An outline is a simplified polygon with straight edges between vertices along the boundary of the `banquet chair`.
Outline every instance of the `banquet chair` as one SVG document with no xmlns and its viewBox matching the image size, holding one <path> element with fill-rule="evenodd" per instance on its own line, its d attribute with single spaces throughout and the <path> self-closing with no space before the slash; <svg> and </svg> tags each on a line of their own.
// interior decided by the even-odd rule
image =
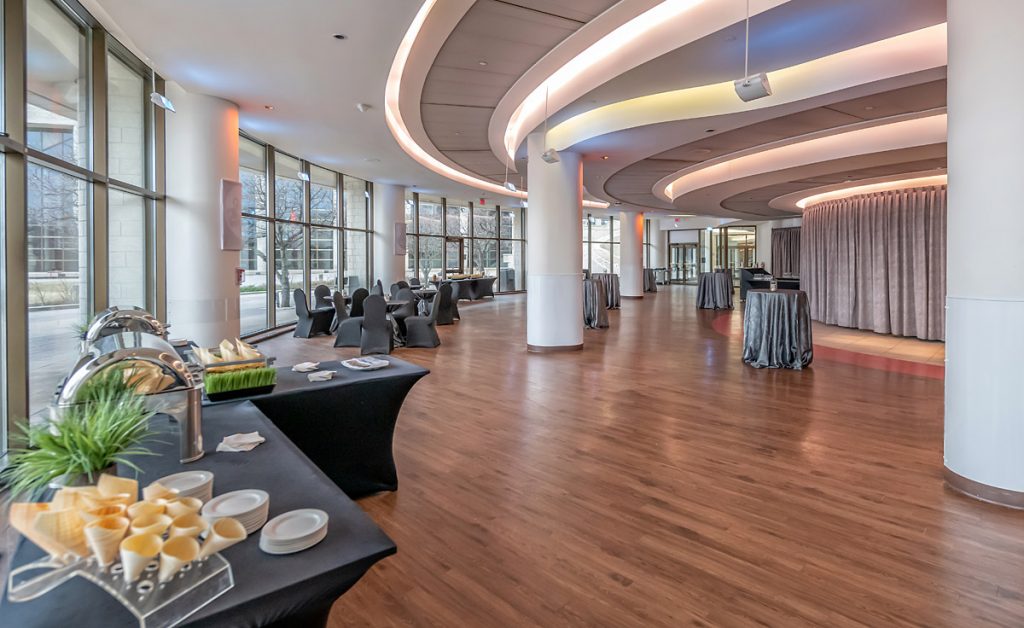
<svg viewBox="0 0 1024 628">
<path fill-rule="evenodd" d="M 461 320 L 461 318 L 458 307 L 458 301 L 462 298 L 467 298 L 462 292 L 466 285 L 459 282 L 448 282 L 452 289 L 451 300 L 451 311 L 453 319 Z"/>
<path fill-rule="evenodd" d="M 420 288 L 422 285 L 418 277 L 411 277 L 408 282 L 410 287 L 415 288 Z"/>
<path fill-rule="evenodd" d="M 385 294 L 383 286 L 381 280 L 378 279 L 376 283 L 373 287 L 370 292 L 371 295 L 383 296 Z"/>
<path fill-rule="evenodd" d="M 411 285 L 407 282 L 403 280 L 398 280 L 400 281 L 396 282 L 399 288 L 411 288 Z"/>
<path fill-rule="evenodd" d="M 441 342 L 436 330 L 438 316 L 440 311 L 440 307 L 433 307 L 427 316 L 411 316 L 403 320 L 406 328 L 406 346 L 416 348 L 433 348 L 439 346 Z M 443 284 L 438 288 L 439 294 L 435 296 L 435 300 L 446 298 L 450 301 L 451 285 Z"/>
<path fill-rule="evenodd" d="M 314 303 L 313 308 L 316 310 L 327 309 L 331 309 L 334 307 L 334 303 L 328 298 L 332 292 L 329 287 L 321 284 L 316 286 L 314 289 Z"/>
<path fill-rule="evenodd" d="M 451 282 L 441 282 L 437 287 L 438 292 L 434 297 L 431 306 L 431 314 L 437 309 L 435 319 L 437 325 L 449 325 L 454 324 L 453 305 L 452 292 L 453 288 Z M 447 290 L 441 291 L 444 286 L 447 286 Z"/>
<path fill-rule="evenodd" d="M 354 317 L 363 317 L 363 303 L 366 297 L 369 296 L 369 291 L 364 288 L 358 288 L 353 292 L 352 297 L 351 307 L 349 312 L 349 316 Z"/>
<path fill-rule="evenodd" d="M 393 300 L 408 301 L 405 305 L 399 307 L 392 312 L 392 317 L 395 321 L 398 327 L 401 339 L 406 337 L 406 332 L 405 319 L 416 316 L 418 312 L 417 305 L 418 298 L 409 287 L 398 289 Z"/>
<path fill-rule="evenodd" d="M 294 289 L 293 298 L 297 319 L 296 326 L 293 336 L 297 338 L 308 338 L 321 333 L 330 333 L 331 326 L 334 314 L 333 310 L 316 310 L 310 311 L 304 290 Z"/>
<path fill-rule="evenodd" d="M 387 307 L 382 295 L 370 295 L 364 302 L 364 315 L 362 321 L 362 329 L 360 345 L 360 355 L 383 354 L 390 354 L 394 346 L 394 339 L 391 321 L 387 318 Z"/>
<path fill-rule="evenodd" d="M 339 325 L 348 318 L 348 311 L 345 303 L 345 299 L 341 292 L 335 291 L 333 294 L 333 301 L 336 305 L 334 318 L 331 327 L 331 332 L 334 333 L 338 330 Z"/>
<path fill-rule="evenodd" d="M 397 298 L 397 294 L 401 288 L 397 283 L 392 283 L 389 289 L 391 299 L 394 300 Z"/>
</svg>

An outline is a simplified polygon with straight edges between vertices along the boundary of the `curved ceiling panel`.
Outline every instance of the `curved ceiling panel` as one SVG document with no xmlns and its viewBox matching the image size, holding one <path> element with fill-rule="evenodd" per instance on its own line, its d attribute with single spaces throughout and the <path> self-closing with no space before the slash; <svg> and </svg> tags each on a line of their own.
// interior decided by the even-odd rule
<svg viewBox="0 0 1024 628">
<path fill-rule="evenodd" d="M 763 200 L 767 198 L 770 207 L 796 213 L 813 204 L 864 194 L 890 190 L 943 185 L 947 184 L 946 161 L 944 157 L 930 160 L 901 164 L 894 168 L 895 174 L 878 175 L 878 168 L 850 173 L 843 182 L 815 187 L 808 187 L 805 181 L 798 191 L 778 195 L 784 188 L 777 186 L 759 189 L 751 193 L 751 197 L 758 197 Z M 729 207 L 733 199 L 727 199 L 722 206 Z M 787 186 L 791 189 L 797 181 Z M 920 171 L 916 168 L 928 168 Z"/>
</svg>

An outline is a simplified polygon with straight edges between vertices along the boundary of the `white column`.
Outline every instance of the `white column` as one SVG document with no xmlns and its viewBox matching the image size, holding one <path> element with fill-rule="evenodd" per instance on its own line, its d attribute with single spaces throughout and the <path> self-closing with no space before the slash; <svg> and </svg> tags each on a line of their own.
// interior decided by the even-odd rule
<svg viewBox="0 0 1024 628">
<path fill-rule="evenodd" d="M 528 304 L 527 309 L 527 344 L 530 351 L 547 351 L 581 349 L 583 344 L 582 251 L 582 167 L 579 155 L 571 152 L 559 153 L 560 161 L 551 165 L 540 157 L 545 149 L 543 134 L 535 133 L 528 137 L 528 173 L 529 187 L 527 233 Z"/>
<path fill-rule="evenodd" d="M 664 229 L 662 221 L 654 218 L 651 222 L 651 252 L 652 256 L 651 263 L 653 268 L 667 268 L 668 264 L 668 257 L 667 230 Z"/>
<path fill-rule="evenodd" d="M 1017 140 L 1024 137 L 1024 119 L 1021 115 L 1024 84 L 1006 79 L 1015 74 L 1024 55 L 1024 40 L 1018 32 L 1024 17 L 1024 3 L 1019 0 L 988 0 L 981 9 L 974 0 L 948 1 L 949 45 L 948 86 L 948 213 L 945 414 L 945 463 L 947 480 L 953 487 L 988 500 L 1024 506 L 1024 411 L 1021 407 L 1021 357 L 1024 353 L 1024 291 L 1024 258 L 1019 251 L 1019 235 L 1024 229 L 1024 214 L 1021 210 L 1019 178 L 1024 168 L 1024 155 Z"/>
<path fill-rule="evenodd" d="M 643 274 L 644 270 L 643 249 L 643 236 L 644 214 L 639 212 L 630 212 L 622 211 L 619 222 L 621 233 L 619 238 L 620 246 L 620 268 L 619 268 L 621 296 L 627 298 L 643 298 Z"/>
<path fill-rule="evenodd" d="M 238 142 L 238 110 L 236 105 L 222 99 L 189 93 L 174 83 L 167 83 L 167 94 L 178 112 L 166 115 L 166 182 L 167 308 L 173 336 L 193 339 L 202 346 L 214 346 L 222 340 L 237 337 L 240 329 L 239 292 L 235 279 L 235 270 L 240 261 L 239 251 L 222 251 L 220 239 L 220 211 L 221 179 L 237 181 L 239 177 Z"/>
<path fill-rule="evenodd" d="M 374 276 L 381 280 L 386 290 L 393 283 L 405 278 L 405 255 L 395 255 L 395 237 L 397 224 L 405 225 L 405 194 L 406 190 L 404 186 L 374 182 L 373 188 L 374 192 L 373 215 L 373 246 Z"/>
</svg>

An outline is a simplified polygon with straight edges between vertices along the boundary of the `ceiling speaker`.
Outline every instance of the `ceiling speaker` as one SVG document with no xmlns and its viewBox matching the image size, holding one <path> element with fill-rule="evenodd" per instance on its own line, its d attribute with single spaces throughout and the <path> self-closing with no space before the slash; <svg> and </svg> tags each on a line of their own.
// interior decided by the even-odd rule
<svg viewBox="0 0 1024 628">
<path fill-rule="evenodd" d="M 745 78 L 734 81 L 734 85 L 736 93 L 743 101 L 748 102 L 773 94 L 766 73 L 760 73 Z"/>
</svg>

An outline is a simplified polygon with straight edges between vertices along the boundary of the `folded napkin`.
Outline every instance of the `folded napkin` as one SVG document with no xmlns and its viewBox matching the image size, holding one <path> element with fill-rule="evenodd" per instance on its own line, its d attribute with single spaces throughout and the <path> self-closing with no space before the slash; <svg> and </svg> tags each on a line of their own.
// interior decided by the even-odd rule
<svg viewBox="0 0 1024 628">
<path fill-rule="evenodd" d="M 311 372 L 316 371 L 319 367 L 319 362 L 305 362 L 294 365 L 292 368 L 293 371 L 298 372 Z"/>
<path fill-rule="evenodd" d="M 224 437 L 222 441 L 217 445 L 216 452 L 240 452 L 249 451 L 267 440 L 257 432 L 251 432 L 253 433 L 235 434 Z"/>
<path fill-rule="evenodd" d="M 330 381 L 337 372 L 335 371 L 317 371 L 307 375 L 309 382 L 325 381 Z"/>
</svg>

